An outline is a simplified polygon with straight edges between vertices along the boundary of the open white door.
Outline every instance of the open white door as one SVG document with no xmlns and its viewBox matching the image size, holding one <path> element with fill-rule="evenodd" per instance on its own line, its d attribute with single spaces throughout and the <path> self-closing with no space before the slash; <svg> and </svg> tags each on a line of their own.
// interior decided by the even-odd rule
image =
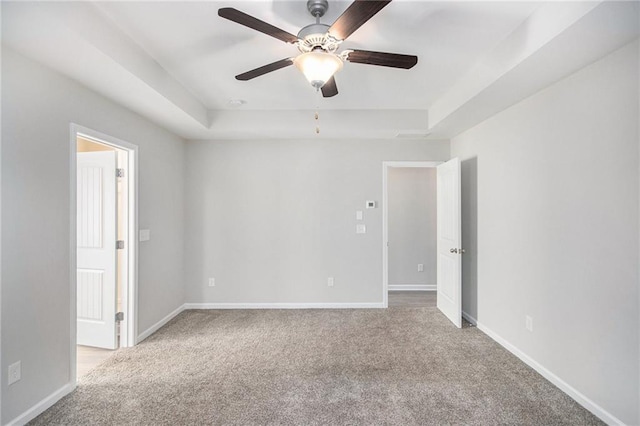
<svg viewBox="0 0 640 426">
<path fill-rule="evenodd" d="M 77 154 L 77 344 L 112 349 L 117 348 L 116 331 L 116 207 L 117 190 L 116 185 L 116 151 L 104 151 L 102 152 L 86 152 Z"/>
<path fill-rule="evenodd" d="M 437 167 L 437 307 L 460 329 L 462 324 L 461 309 L 461 183 L 460 161 L 457 157 Z"/>
</svg>

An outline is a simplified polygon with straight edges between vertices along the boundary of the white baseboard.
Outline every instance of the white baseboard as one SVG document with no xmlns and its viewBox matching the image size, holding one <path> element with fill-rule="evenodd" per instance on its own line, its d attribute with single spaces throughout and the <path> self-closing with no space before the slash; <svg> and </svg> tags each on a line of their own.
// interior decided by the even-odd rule
<svg viewBox="0 0 640 426">
<path fill-rule="evenodd" d="M 136 344 L 141 342 L 148 337 L 154 333 L 176 316 L 186 309 L 184 304 L 183 304 L 167 315 L 156 323 L 140 334 L 138 336 L 136 340 Z"/>
<path fill-rule="evenodd" d="M 406 284 L 388 284 L 388 291 L 437 291 L 437 285 L 435 284 L 420 285 Z"/>
<path fill-rule="evenodd" d="M 7 426 L 21 426 L 25 425 L 52 406 L 62 398 L 73 391 L 75 388 L 75 384 L 68 383 L 48 396 L 14 419 L 7 423 Z"/>
<path fill-rule="evenodd" d="M 186 303 L 184 306 L 185 309 L 357 309 L 380 308 L 384 308 L 384 303 Z"/>
<path fill-rule="evenodd" d="M 481 331 L 498 343 L 561 390 L 575 400 L 579 404 L 609 425 L 624 425 L 624 423 L 613 415 L 570 385 L 543 366 L 502 337 L 470 315 L 463 311 L 461 316 L 474 325 Z"/>
</svg>

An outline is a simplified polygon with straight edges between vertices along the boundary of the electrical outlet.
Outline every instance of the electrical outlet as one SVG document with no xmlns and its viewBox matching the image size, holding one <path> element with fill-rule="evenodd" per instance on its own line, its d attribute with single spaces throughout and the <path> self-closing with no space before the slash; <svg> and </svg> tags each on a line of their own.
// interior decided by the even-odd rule
<svg viewBox="0 0 640 426">
<path fill-rule="evenodd" d="M 531 316 L 527 315 L 525 317 L 525 325 L 527 330 L 531 332 L 533 331 L 533 319 Z"/>
<path fill-rule="evenodd" d="M 210 287 L 214 287 L 215 285 L 215 278 L 211 277 L 210 277 L 208 282 L 208 286 Z"/>
<path fill-rule="evenodd" d="M 333 287 L 334 285 L 334 277 L 328 277 L 327 284 L 329 287 Z"/>
<path fill-rule="evenodd" d="M 423 272 L 424 270 L 424 264 L 418 264 L 418 272 Z"/>
<path fill-rule="evenodd" d="M 8 367 L 8 385 L 12 385 L 13 384 L 21 379 L 21 363 L 22 362 L 18 361 L 16 363 L 12 364 Z"/>
</svg>

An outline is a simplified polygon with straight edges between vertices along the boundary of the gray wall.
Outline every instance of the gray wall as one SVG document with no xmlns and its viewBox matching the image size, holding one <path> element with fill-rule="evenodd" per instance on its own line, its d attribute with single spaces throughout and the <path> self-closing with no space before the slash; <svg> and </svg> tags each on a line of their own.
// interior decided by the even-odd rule
<svg viewBox="0 0 640 426">
<path fill-rule="evenodd" d="M 452 140 L 452 155 L 461 158 L 463 167 L 463 246 L 466 250 L 463 263 L 463 310 L 626 424 L 638 424 L 639 383 L 638 226 L 639 215 L 638 44 L 634 43 L 585 68 L 508 109 Z M 533 333 L 525 330 L 525 314 L 534 317 Z"/>
<path fill-rule="evenodd" d="M 436 285 L 436 220 L 437 216 L 436 199 L 436 168 L 390 168 L 388 174 L 388 226 L 389 252 L 389 285 Z M 418 266 L 421 262 L 424 266 L 424 272 L 418 272 Z"/>
<path fill-rule="evenodd" d="M 152 240 L 139 245 L 139 332 L 144 330 L 184 303 L 183 272 L 183 233 L 184 141 L 72 81 L 4 48 L 2 55 L 2 216 L 4 224 L 2 235 L 2 356 L 1 375 L 2 397 L 2 423 L 8 422 L 69 382 L 70 338 L 69 333 L 70 265 L 69 235 L 70 209 L 70 122 L 76 123 L 138 145 L 140 178 L 139 226 L 152 229 Z M 7 388 L 7 366 L 18 360 L 22 361 L 22 380 Z"/>
<path fill-rule="evenodd" d="M 382 208 L 365 210 L 365 200 L 375 200 L 380 205 L 382 194 L 382 162 L 397 160 L 448 160 L 449 142 L 397 141 L 304 140 L 300 141 L 268 141 L 190 142 L 187 147 L 187 242 L 185 254 L 187 270 L 187 302 L 302 303 L 382 303 Z M 357 210 L 363 210 L 367 233 L 361 236 L 355 233 Z M 216 287 L 207 287 L 208 276 L 216 279 Z M 328 276 L 336 278 L 334 287 L 327 287 Z"/>
</svg>

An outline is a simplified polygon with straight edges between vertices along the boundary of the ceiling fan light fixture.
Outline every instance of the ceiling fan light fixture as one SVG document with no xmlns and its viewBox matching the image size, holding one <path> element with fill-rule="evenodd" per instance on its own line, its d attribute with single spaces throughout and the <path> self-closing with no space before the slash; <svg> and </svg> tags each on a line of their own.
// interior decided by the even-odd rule
<svg viewBox="0 0 640 426">
<path fill-rule="evenodd" d="M 343 62 L 337 55 L 319 50 L 313 51 L 301 54 L 294 59 L 295 66 L 301 71 L 312 86 L 319 90 L 337 71 L 343 68 Z"/>
<path fill-rule="evenodd" d="M 257 31 L 289 44 L 297 47 L 301 54 L 294 58 L 288 57 L 254 69 L 235 76 L 236 80 L 246 81 L 289 66 L 294 65 L 303 73 L 312 86 L 326 98 L 334 97 L 339 93 L 333 75 L 343 67 L 343 61 L 355 63 L 404 69 L 409 69 L 417 64 L 418 56 L 412 55 L 361 50 L 344 50 L 338 54 L 340 44 L 393 0 L 354 0 L 340 16 L 330 25 L 321 23 L 320 19 L 328 9 L 328 0 L 307 0 L 307 9 L 315 19 L 315 22 L 300 29 L 297 36 L 234 8 L 226 7 L 218 9 L 218 16 Z"/>
</svg>

